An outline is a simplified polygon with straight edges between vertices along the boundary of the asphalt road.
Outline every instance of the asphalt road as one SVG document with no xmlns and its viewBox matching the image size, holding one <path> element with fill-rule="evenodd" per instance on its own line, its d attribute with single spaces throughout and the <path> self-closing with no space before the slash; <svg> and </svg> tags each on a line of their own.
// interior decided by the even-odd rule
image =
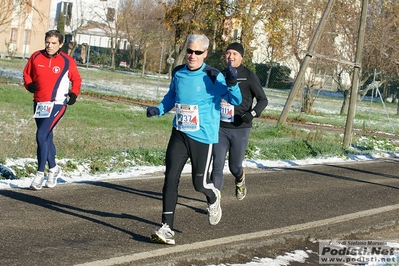
<svg viewBox="0 0 399 266">
<path fill-rule="evenodd" d="M 23 189 L 0 190 L 0 265 L 197 265 L 243 262 L 249 261 L 254 257 L 272 257 L 298 247 L 317 249 L 316 239 L 333 239 L 357 237 L 368 232 L 378 232 L 382 228 L 397 227 L 399 204 L 399 159 L 382 159 L 374 161 L 327 165 L 299 166 L 288 169 L 247 169 L 248 196 L 242 201 L 235 200 L 233 178 L 227 174 L 222 197 L 223 217 L 218 225 L 210 226 L 204 213 L 206 206 L 205 197 L 193 189 L 190 176 L 182 176 L 179 188 L 179 200 L 175 217 L 176 245 L 153 244 L 149 239 L 150 232 L 159 228 L 162 208 L 161 193 L 163 178 L 162 173 L 135 178 L 102 182 L 79 183 L 60 185 L 55 188 L 38 191 Z M 314 257 L 303 265 L 317 265 Z M 399 238 L 394 232 L 391 239 Z"/>
</svg>

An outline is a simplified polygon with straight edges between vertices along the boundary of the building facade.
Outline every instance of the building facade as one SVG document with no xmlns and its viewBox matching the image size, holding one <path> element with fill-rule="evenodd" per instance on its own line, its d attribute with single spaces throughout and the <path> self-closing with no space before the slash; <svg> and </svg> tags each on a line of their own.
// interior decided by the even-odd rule
<svg viewBox="0 0 399 266">
<path fill-rule="evenodd" d="M 11 18 L 11 23 L 8 25 L 0 25 L 5 29 L 0 31 L 0 57 L 16 57 L 27 58 L 36 50 L 44 48 L 44 36 L 46 31 L 49 30 L 48 18 L 47 17 L 50 12 L 50 0 L 34 0 L 32 3 L 33 7 L 26 5 L 21 5 L 15 4 L 19 1 L 14 1 L 14 6 L 13 11 L 6 15 Z M 39 14 L 36 10 L 40 12 Z"/>
<path fill-rule="evenodd" d="M 0 55 L 2 58 L 6 57 L 29 58 L 32 53 L 36 51 L 44 48 L 44 40 L 45 32 L 52 29 L 57 29 L 60 14 L 64 14 L 65 22 L 64 30 L 65 34 L 65 43 L 73 42 L 77 45 L 95 46 L 105 48 L 109 48 L 114 43 L 118 43 L 123 50 L 126 45 L 126 41 L 111 42 L 116 21 L 119 2 L 116 0 L 75 0 L 68 1 L 52 0 L 32 0 L 32 6 L 15 4 L 19 1 L 14 1 L 14 11 L 10 15 L 12 19 L 10 25 L 1 25 L 5 29 L 0 31 Z"/>
</svg>

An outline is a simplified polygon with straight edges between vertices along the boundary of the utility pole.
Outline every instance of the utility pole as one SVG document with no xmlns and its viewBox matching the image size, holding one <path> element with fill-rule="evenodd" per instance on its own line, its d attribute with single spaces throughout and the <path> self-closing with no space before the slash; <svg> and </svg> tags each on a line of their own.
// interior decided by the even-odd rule
<svg viewBox="0 0 399 266">
<path fill-rule="evenodd" d="M 326 7 L 312 40 L 308 48 L 307 54 L 302 62 L 300 69 L 296 78 L 292 89 L 287 99 L 286 103 L 280 116 L 278 122 L 280 124 L 285 124 L 290 109 L 293 101 L 297 93 L 301 87 L 302 81 L 304 77 L 307 68 L 315 48 L 319 41 L 322 34 L 335 1 L 336 0 L 329 0 Z"/>
<path fill-rule="evenodd" d="M 344 150 L 350 147 L 351 141 L 351 137 L 353 126 L 353 122 L 355 114 L 358 88 L 359 82 L 360 68 L 362 57 L 365 33 L 367 13 L 368 4 L 368 0 L 363 0 L 361 19 L 359 27 L 357 47 L 355 59 L 355 63 L 354 70 L 352 78 L 352 86 L 350 98 L 350 103 L 346 123 L 343 144 Z"/>
</svg>

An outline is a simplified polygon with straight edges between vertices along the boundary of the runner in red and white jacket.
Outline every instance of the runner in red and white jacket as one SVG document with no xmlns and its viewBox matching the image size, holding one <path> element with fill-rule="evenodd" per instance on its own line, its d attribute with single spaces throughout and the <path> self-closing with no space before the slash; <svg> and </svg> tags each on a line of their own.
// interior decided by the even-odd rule
<svg viewBox="0 0 399 266">
<path fill-rule="evenodd" d="M 47 162 L 49 170 L 45 187 L 54 187 L 61 172 L 61 168 L 55 162 L 56 150 L 53 140 L 53 130 L 64 114 L 68 105 L 74 104 L 78 95 L 79 95 L 82 81 L 75 62 L 72 57 L 64 53 L 60 50 L 63 44 L 63 36 L 58 30 L 49 30 L 45 36 L 45 49 L 34 52 L 29 59 L 23 71 L 24 85 L 29 92 L 33 93 L 34 110 L 34 115 L 37 128 L 36 137 L 38 166 L 36 176 L 31 184 L 31 188 L 37 190 L 41 189 L 44 178 L 44 173 Z"/>
</svg>

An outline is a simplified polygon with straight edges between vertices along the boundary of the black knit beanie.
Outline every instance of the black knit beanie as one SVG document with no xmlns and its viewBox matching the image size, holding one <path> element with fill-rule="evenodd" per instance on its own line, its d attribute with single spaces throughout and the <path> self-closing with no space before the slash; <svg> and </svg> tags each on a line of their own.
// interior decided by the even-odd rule
<svg viewBox="0 0 399 266">
<path fill-rule="evenodd" d="M 226 51 L 230 49 L 234 50 L 240 53 L 243 58 L 244 56 L 244 49 L 242 45 L 240 43 L 234 42 L 235 43 L 231 43 L 226 49 Z"/>
</svg>

